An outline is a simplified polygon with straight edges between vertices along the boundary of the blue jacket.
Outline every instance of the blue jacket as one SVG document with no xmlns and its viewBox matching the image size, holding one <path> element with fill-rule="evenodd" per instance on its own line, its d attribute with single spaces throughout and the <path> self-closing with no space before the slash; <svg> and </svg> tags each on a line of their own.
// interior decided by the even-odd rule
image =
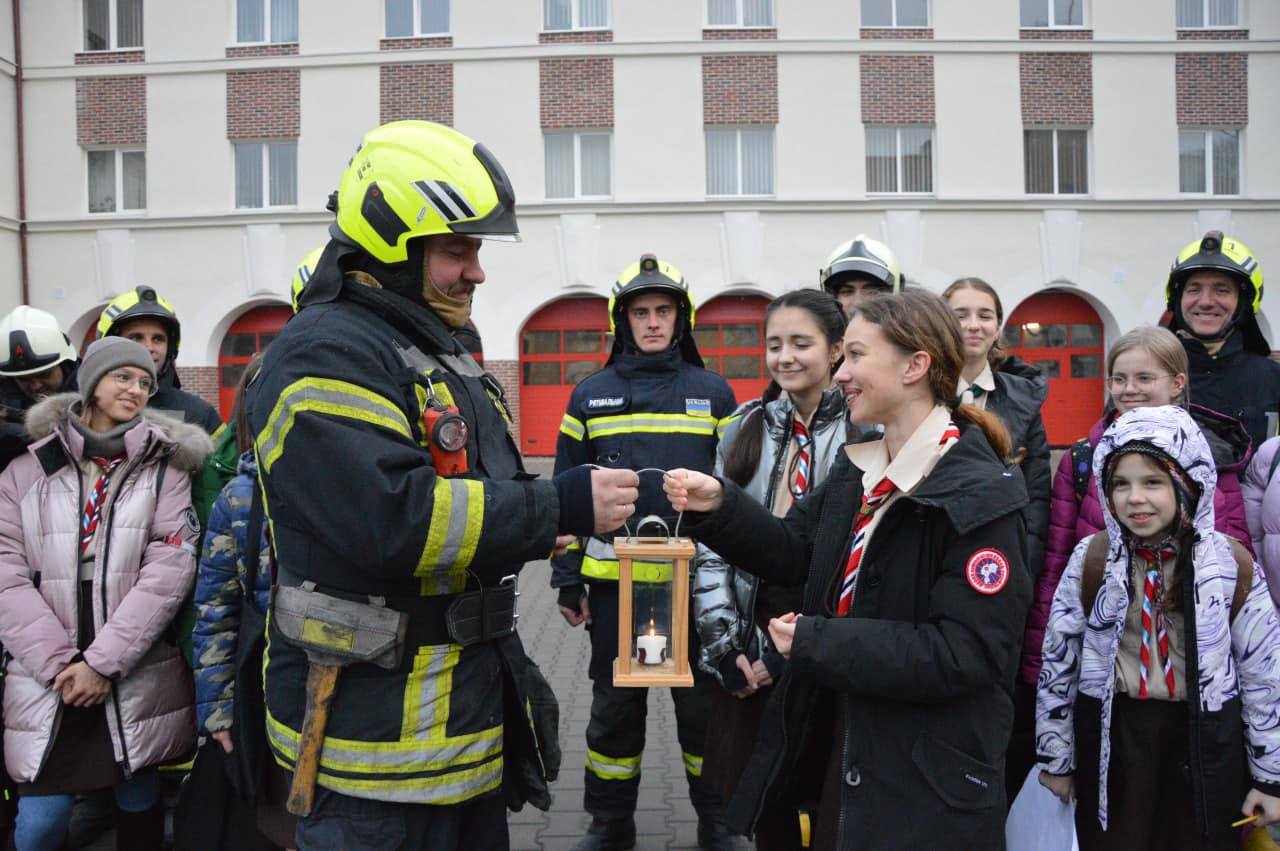
<svg viewBox="0 0 1280 851">
<path fill-rule="evenodd" d="M 240 457 L 237 475 L 224 488 L 211 509 L 195 590 L 197 616 L 192 635 L 197 716 L 201 732 L 208 733 L 231 729 L 234 697 L 235 656 L 243 601 L 248 592 L 246 556 L 248 547 L 248 524 L 253 492 L 257 484 L 257 466 L 252 451 Z M 260 531 L 259 566 L 253 591 L 256 604 L 263 611 L 267 609 L 270 583 L 269 551 L 265 520 Z"/>
</svg>

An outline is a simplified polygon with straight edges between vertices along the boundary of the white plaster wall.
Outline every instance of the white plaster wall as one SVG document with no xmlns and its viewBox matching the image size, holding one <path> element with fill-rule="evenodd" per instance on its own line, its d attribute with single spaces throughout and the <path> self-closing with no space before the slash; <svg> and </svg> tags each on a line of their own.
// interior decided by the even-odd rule
<svg viewBox="0 0 1280 851">
<path fill-rule="evenodd" d="M 298 149 L 298 209 L 318 211 L 323 209 L 331 192 L 337 188 L 342 173 L 365 133 L 379 124 L 379 70 L 377 66 L 305 68 L 300 74 L 300 105 L 301 133 Z"/>
<path fill-rule="evenodd" d="M 87 179 L 84 153 L 76 143 L 75 81 L 71 79 L 28 79 L 24 81 L 26 202 L 28 220 L 35 220 L 83 215 L 87 210 Z"/>
<path fill-rule="evenodd" d="M 147 216 L 186 216 L 225 212 L 234 206 L 234 168 L 232 147 L 226 136 L 225 75 L 220 73 L 152 75 L 147 78 L 148 133 L 147 138 Z M 82 182 L 86 166 L 79 166 Z"/>
<path fill-rule="evenodd" d="M 0 218 L 16 219 L 18 207 L 17 190 L 17 127 L 14 119 L 16 107 L 16 86 L 14 78 L 4 68 L 5 59 L 0 59 L 0 93 L 0 138 Z"/>
<path fill-rule="evenodd" d="M 984 0 L 980 3 L 970 2 L 953 2 L 949 0 L 934 0 L 931 4 L 931 21 L 936 39 L 1018 39 L 1020 16 L 1018 0 Z"/>
<path fill-rule="evenodd" d="M 701 60 L 699 56 L 667 57 L 619 57 L 614 63 L 615 130 L 613 140 L 614 168 L 614 196 L 617 201 L 702 200 L 705 196 L 705 139 L 703 128 Z"/>
<path fill-rule="evenodd" d="M 1006 197 L 1023 195 L 1022 130 L 1018 55 L 953 54 L 936 56 L 935 62 L 936 134 L 935 190 L 938 197 Z"/>
<path fill-rule="evenodd" d="M 1088 0 L 1088 16 L 1085 21 L 1093 27 L 1095 40 L 1133 39 L 1145 41 L 1155 39 L 1174 40 L 1176 17 L 1174 4 L 1165 0 L 1092 0 Z M 1095 85 L 1095 96 L 1098 90 Z"/>
<path fill-rule="evenodd" d="M 73 53 L 83 50 L 81 0 L 19 0 L 21 17 L 23 62 L 28 69 L 51 66 L 69 65 L 73 64 Z M 144 9 L 144 41 L 146 21 Z M 6 8 L 9 18 L 12 13 Z"/>
<path fill-rule="evenodd" d="M 1280 4 L 1270 0 L 1243 0 L 1243 24 L 1250 29 L 1250 37 L 1255 40 L 1272 39 L 1280 38 Z"/>
<path fill-rule="evenodd" d="M 378 51 L 379 40 L 386 33 L 384 6 L 383 2 L 362 2 L 357 4 L 340 0 L 304 0 L 299 3 L 299 54 L 332 53 L 346 53 L 365 50 Z M 485 5 L 454 2 L 452 10 L 455 21 L 460 6 Z"/>
<path fill-rule="evenodd" d="M 857 38 L 861 18 L 859 4 L 852 2 L 788 3 L 775 1 L 775 21 L 780 39 L 802 39 Z M 701 6 L 705 17 L 705 3 L 690 3 L 689 6 Z"/>
<path fill-rule="evenodd" d="M 1244 190 L 1247 197 L 1275 199 L 1280 193 L 1280 147 L 1274 143 L 1280 133 L 1280 110 L 1275 107 L 1276 96 L 1280 89 L 1280 54 L 1253 53 L 1249 58 L 1249 123 L 1243 135 Z M 1280 266 L 1280 258 L 1272 262 L 1273 266 Z"/>
<path fill-rule="evenodd" d="M 61 233 L 30 233 L 28 239 L 30 301 L 32 305 L 54 313 L 65 330 L 85 311 L 101 302 L 98 297 L 94 239 L 91 231 Z M 61 299 L 57 294 L 58 289 L 63 290 Z"/>
<path fill-rule="evenodd" d="M 1172 82 L 1175 72 L 1173 56 L 1097 55 L 1093 58 L 1094 123 L 1091 132 L 1092 141 L 1091 194 L 1096 198 L 1134 199 L 1176 196 L 1178 192 L 1178 135 L 1175 91 Z"/>
<path fill-rule="evenodd" d="M 858 55 L 783 55 L 778 58 L 779 122 L 775 132 L 776 188 L 778 198 L 845 198 L 862 196 L 865 192 L 865 133 L 861 117 Z"/>
<path fill-rule="evenodd" d="M 632 0 L 614 0 L 611 9 L 614 38 L 617 42 L 690 41 L 701 39 L 701 29 L 705 20 L 705 3 L 682 0 L 647 0 L 643 3 Z M 781 10 L 775 9 L 775 20 Z"/>
<path fill-rule="evenodd" d="M 541 200 L 545 193 L 543 152 L 540 124 L 538 63 L 536 59 L 483 62 L 462 62 L 454 64 L 454 128 L 486 145 L 504 167 L 513 184 L 518 203 Z"/>
<path fill-rule="evenodd" d="M 21 302 L 20 261 L 18 239 L 16 231 L 0 227 L 0 315 L 6 314 Z"/>
<path fill-rule="evenodd" d="M 144 2 L 143 12 L 145 57 L 148 63 L 169 62 L 177 60 L 224 58 L 226 46 L 234 42 L 234 0 L 226 3 L 205 3 L 173 2 Z"/>
<path fill-rule="evenodd" d="M 453 2 L 451 8 L 451 25 L 453 32 L 453 42 L 456 47 L 507 45 L 525 45 L 537 43 L 537 34 L 542 30 L 542 4 L 529 2 L 525 0 L 484 0 L 484 2 Z"/>
</svg>

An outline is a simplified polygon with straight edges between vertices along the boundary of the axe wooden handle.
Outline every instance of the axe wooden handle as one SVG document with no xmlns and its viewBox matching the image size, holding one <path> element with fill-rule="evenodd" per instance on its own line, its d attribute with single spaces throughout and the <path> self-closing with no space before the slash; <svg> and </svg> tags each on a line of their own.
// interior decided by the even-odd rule
<svg viewBox="0 0 1280 851">
<path fill-rule="evenodd" d="M 301 817 L 309 815 L 313 806 L 314 795 L 325 730 L 333 698 L 335 693 L 339 666 L 310 662 L 306 690 L 307 702 L 287 808 L 291 814 Z"/>
</svg>

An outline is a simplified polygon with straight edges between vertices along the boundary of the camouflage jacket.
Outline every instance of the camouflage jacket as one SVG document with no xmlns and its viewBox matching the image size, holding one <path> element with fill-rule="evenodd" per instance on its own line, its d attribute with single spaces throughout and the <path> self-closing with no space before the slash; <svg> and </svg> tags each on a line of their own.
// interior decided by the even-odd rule
<svg viewBox="0 0 1280 851">
<path fill-rule="evenodd" d="M 253 491 L 257 484 L 257 465 L 250 451 L 240 458 L 237 476 L 224 488 L 211 509 L 195 590 L 196 621 L 192 636 L 197 713 L 200 731 L 210 733 L 228 729 L 232 726 L 235 656 L 246 578 L 245 554 L 248 546 L 248 523 Z M 268 603 L 270 574 L 264 521 L 260 546 L 260 564 L 253 593 L 258 606 L 265 610 Z"/>
</svg>

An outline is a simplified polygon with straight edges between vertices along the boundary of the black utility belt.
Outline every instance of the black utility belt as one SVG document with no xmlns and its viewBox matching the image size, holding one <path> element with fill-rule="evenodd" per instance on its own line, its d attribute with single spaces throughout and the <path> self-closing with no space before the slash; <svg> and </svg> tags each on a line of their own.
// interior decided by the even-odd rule
<svg viewBox="0 0 1280 851">
<path fill-rule="evenodd" d="M 446 612 L 445 617 L 449 636 L 453 642 L 463 646 L 502 639 L 515 632 L 518 619 L 516 599 L 519 595 L 516 574 L 504 577 L 497 585 L 455 595 Z"/>
</svg>

